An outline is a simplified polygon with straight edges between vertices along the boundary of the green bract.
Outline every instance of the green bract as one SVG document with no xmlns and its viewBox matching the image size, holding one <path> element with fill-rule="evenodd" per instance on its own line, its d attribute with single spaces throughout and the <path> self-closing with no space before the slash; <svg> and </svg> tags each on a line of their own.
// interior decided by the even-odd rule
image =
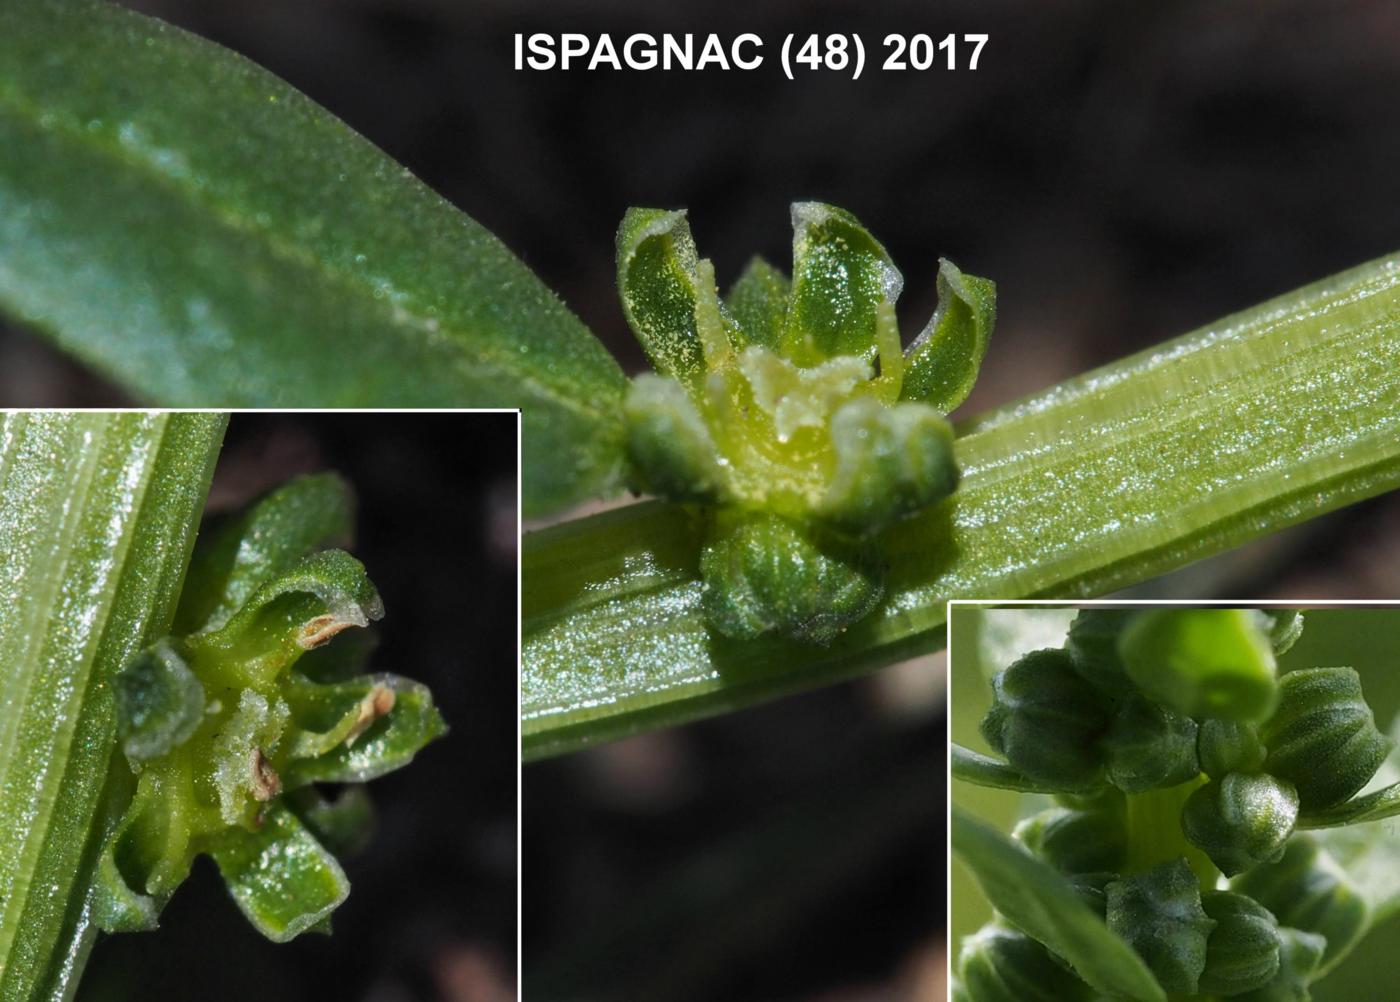
<svg viewBox="0 0 1400 1002">
<path fill-rule="evenodd" d="M 1193 792 L 1183 808 L 1181 821 L 1183 831 L 1189 841 L 1206 853 L 1219 869 L 1228 876 L 1238 874 L 1260 863 L 1281 859 L 1285 844 L 1295 825 L 1299 807 L 1298 796 L 1291 783 L 1266 774 L 1229 773 L 1222 780 L 1214 780 Z"/>
<path fill-rule="evenodd" d="M 1068 874 L 1082 874 L 1119 870 L 1126 857 L 1127 829 L 1121 806 L 1094 810 L 1076 810 L 1060 807 L 1048 809 L 1022 821 L 1013 834 L 1035 854 L 1057 869 Z"/>
<path fill-rule="evenodd" d="M 1279 861 L 1255 868 L 1231 880 L 1231 888 L 1255 899 L 1274 913 L 1283 925 L 1323 936 L 1327 944 L 1318 971 L 1319 976 L 1332 969 L 1357 943 L 1366 930 L 1371 917 L 1370 908 L 1338 864 L 1322 849 L 1313 837 L 1303 834 L 1291 839 L 1283 856 Z"/>
<path fill-rule="evenodd" d="M 1128 677 L 1117 647 L 1119 637 L 1124 627 L 1137 613 L 1135 609 L 1091 608 L 1081 610 L 1072 621 L 1065 647 L 1072 656 L 1077 670 L 1104 692 L 1130 693 L 1135 691 L 1135 685 Z"/>
<path fill-rule="evenodd" d="M 1129 622 L 1119 640 L 1119 651 L 1129 675 L 1143 692 L 1160 702 L 1188 716 L 1251 721 L 1266 718 L 1275 704 L 1277 684 L 1273 646 L 1262 620 L 1253 609 L 1172 609 L 1146 611 Z"/>
<path fill-rule="evenodd" d="M 1309 668 L 1288 673 L 1281 679 L 1279 709 L 1260 732 L 1269 751 L 1265 766 L 1271 773 L 1290 780 L 1297 788 L 1302 810 L 1311 812 L 1346 801 L 1369 781 L 1389 753 L 1392 743 L 1376 729 L 1373 713 L 1365 701 L 1358 676 L 1353 668 Z"/>
<path fill-rule="evenodd" d="M 1146 872 L 1122 878 L 1106 885 L 1108 928 L 1134 947 L 1165 991 L 1195 994 L 1206 963 L 1208 938 L 1217 924 L 1202 909 L 1200 888 L 1195 875 L 1184 859 L 1161 864 Z"/>
<path fill-rule="evenodd" d="M 982 723 L 982 734 L 991 746 L 1026 775 L 1068 792 L 1092 790 L 1102 783 L 1104 767 L 1097 743 L 1109 724 L 1108 709 L 1092 686 L 1075 672 L 1070 656 L 1062 650 L 1047 649 L 1028 654 L 993 678 L 995 702 Z"/>
<path fill-rule="evenodd" d="M 1208 940 L 1206 964 L 1199 983 L 1201 993 L 1230 996 L 1263 987 L 1271 982 L 1279 970 L 1281 940 L 1276 919 L 1266 908 L 1245 895 L 1226 891 L 1208 891 L 1202 895 L 1202 910 L 1217 923 Z"/>
<path fill-rule="evenodd" d="M 319 548 L 348 532 L 349 497 L 339 480 L 324 477 L 295 480 L 203 537 L 191 564 L 191 577 L 175 619 L 190 632 L 161 640 L 129 661 L 115 679 L 119 736 L 136 785 L 131 804 L 103 849 L 94 919 L 109 932 L 149 929 L 199 853 L 212 856 L 238 905 L 259 931 L 280 942 L 309 929 L 325 929 L 331 912 L 349 892 L 344 873 L 325 844 L 350 845 L 369 813 L 357 796 L 330 805 L 316 793 L 311 783 L 360 783 L 404 764 L 445 729 L 424 687 L 392 675 L 354 675 L 348 661 L 338 673 L 333 658 L 323 658 L 314 680 L 298 669 L 302 658 L 348 628 L 366 626 L 383 615 L 382 605 L 361 564 L 343 551 Z"/>
<path fill-rule="evenodd" d="M 1307 985 L 1318 976 L 1318 966 L 1325 944 L 1321 936 L 1289 928 L 1280 928 L 1280 964 L 1278 972 L 1268 984 L 1234 997 L 1242 1002 L 1309 1002 L 1311 997 Z"/>
<path fill-rule="evenodd" d="M 903 280 L 884 250 L 849 213 L 817 202 L 794 204 L 793 279 L 756 259 L 721 302 L 710 262 L 699 257 L 682 211 L 630 209 L 618 233 L 618 282 L 625 315 L 657 372 L 637 377 L 626 399 L 627 447 L 634 487 L 672 500 L 702 503 L 717 509 L 716 532 L 722 537 L 742 536 L 742 559 L 708 558 L 701 564 L 710 626 L 731 637 L 754 637 L 768 632 L 824 643 L 869 613 L 884 591 L 873 538 L 893 524 L 951 495 L 958 481 L 951 428 L 943 415 L 963 400 L 975 378 L 995 316 L 993 284 L 963 274 L 945 260 L 940 267 L 938 312 L 905 353 L 893 311 Z M 735 525 L 747 519 L 767 523 L 752 534 Z M 846 597 L 854 590 L 860 599 L 828 606 L 830 594 Z M 818 588 L 802 573 L 815 563 L 820 566 Z"/>
</svg>

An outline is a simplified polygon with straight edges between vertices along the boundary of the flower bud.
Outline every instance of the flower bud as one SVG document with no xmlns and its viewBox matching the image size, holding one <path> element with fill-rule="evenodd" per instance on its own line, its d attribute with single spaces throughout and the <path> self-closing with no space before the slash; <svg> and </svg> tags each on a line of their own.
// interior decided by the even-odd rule
<svg viewBox="0 0 1400 1002">
<path fill-rule="evenodd" d="M 1182 827 L 1187 840 L 1207 854 L 1215 865 L 1227 876 L 1235 875 L 1261 863 L 1279 860 L 1298 814 L 1298 798 L 1291 784 L 1266 774 L 1229 773 L 1223 780 L 1214 780 L 1193 792 L 1182 809 Z"/>
<path fill-rule="evenodd" d="M 1389 753 L 1392 744 L 1375 726 L 1373 714 L 1363 695 L 1360 680 L 1354 669 L 1340 667 L 1297 670 L 1285 674 L 1280 683 L 1280 703 L 1274 715 L 1260 730 L 1268 752 L 1265 768 L 1273 774 L 1291 781 L 1297 789 L 1302 810 L 1315 811 L 1344 802 L 1366 785 Z"/>
<path fill-rule="evenodd" d="M 1258 611 L 1265 624 L 1266 631 L 1269 635 L 1275 654 L 1282 655 L 1292 648 L 1303 632 L 1303 613 L 1299 610 L 1275 609 L 1263 609 Z"/>
<path fill-rule="evenodd" d="M 1073 659 L 1075 669 L 1103 692 L 1109 694 L 1124 694 L 1136 692 L 1136 687 L 1127 674 L 1117 650 L 1118 639 L 1123 629 L 1139 611 L 1131 608 L 1086 608 L 1080 610 L 1070 625 L 1066 646 Z"/>
<path fill-rule="evenodd" d="M 1292 837 L 1280 861 L 1257 867 L 1231 880 L 1231 888 L 1256 900 L 1273 913 L 1281 924 L 1325 937 L 1326 945 L 1317 976 L 1327 973 L 1354 947 L 1366 930 L 1370 920 L 1370 908 L 1342 869 L 1314 838 L 1305 834 Z"/>
<path fill-rule="evenodd" d="M 1189 717 L 1185 717 L 1140 696 L 1130 696 L 1120 704 L 1103 743 L 1110 782 L 1125 792 L 1133 793 L 1180 784 L 1197 776 L 1199 772 L 1197 756 L 1197 723 Z"/>
<path fill-rule="evenodd" d="M 1279 971 L 1268 984 L 1234 997 L 1235 1002 L 1310 1002 L 1309 983 L 1318 977 L 1317 967 L 1325 946 L 1324 937 L 1290 928 L 1280 928 Z"/>
<path fill-rule="evenodd" d="M 1136 950 L 1166 992 L 1193 995 L 1197 993 L 1199 980 L 1205 968 L 1208 938 L 1217 924 L 1202 909 L 1198 880 L 1183 857 L 1107 884 L 1107 926 Z"/>
<path fill-rule="evenodd" d="M 1202 771 L 1213 779 L 1223 779 L 1227 774 L 1236 772 L 1255 773 L 1261 770 L 1267 753 L 1255 727 L 1249 723 L 1212 719 L 1200 723 L 1197 745 L 1199 763 Z"/>
<path fill-rule="evenodd" d="M 1116 871 L 1123 865 L 1127 850 L 1127 831 L 1123 813 L 1112 810 L 1074 810 L 1059 807 L 1045 810 L 1017 824 L 1014 835 L 1033 853 L 1062 872 L 1072 874 L 1099 871 Z"/>
<path fill-rule="evenodd" d="M 1055 960 L 1049 950 L 1034 939 L 1018 931 L 997 925 L 989 925 L 964 940 L 959 960 L 959 974 L 965 995 L 969 1002 L 1087 1002 L 1094 996 L 1089 986 Z"/>
<path fill-rule="evenodd" d="M 1097 742 L 1108 726 L 1107 710 L 1096 691 L 1074 671 L 1068 653 L 1057 648 L 1031 652 L 993 678 L 994 704 L 981 725 L 984 738 L 1022 773 L 1043 783 L 1069 791 L 1088 791 L 1103 782 L 1103 765 Z"/>
<path fill-rule="evenodd" d="M 1206 965 L 1199 982 L 1199 991 L 1204 994 L 1232 996 L 1263 987 L 1273 980 L 1279 969 L 1281 940 L 1276 919 L 1267 909 L 1249 897 L 1228 891 L 1209 891 L 1202 895 L 1202 906 L 1207 915 L 1218 923 L 1208 939 Z"/>
</svg>

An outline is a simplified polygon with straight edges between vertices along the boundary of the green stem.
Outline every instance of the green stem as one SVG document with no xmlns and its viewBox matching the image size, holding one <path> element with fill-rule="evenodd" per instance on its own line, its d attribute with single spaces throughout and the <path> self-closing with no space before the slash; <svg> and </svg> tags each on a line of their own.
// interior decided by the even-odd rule
<svg viewBox="0 0 1400 1002">
<path fill-rule="evenodd" d="M 1204 775 L 1174 787 L 1153 790 L 1127 796 L 1128 857 L 1124 868 L 1124 873 L 1138 873 L 1163 863 L 1184 857 L 1199 880 L 1203 890 L 1214 889 L 1220 872 L 1203 852 L 1187 841 L 1183 833 L 1180 818 L 1182 806 L 1191 793 L 1206 782 Z"/>
<path fill-rule="evenodd" d="M 224 417 L 204 414 L 143 414 L 49 413 L 0 415 L 0 686 L 6 709 L 0 716 L 0 866 L 0 1001 L 13 1002 L 71 997 L 93 938 L 88 897 L 96 851 L 123 806 L 120 769 L 107 782 L 115 741 L 114 709 L 109 680 L 133 653 L 169 628 L 223 430 Z"/>
<path fill-rule="evenodd" d="M 646 729 L 719 713 L 866 672 L 942 644 L 949 598 L 1081 597 L 1118 589 L 1400 485 L 1400 255 L 1354 269 L 998 410 L 964 425 L 956 448 L 964 479 L 953 500 L 887 533 L 890 586 L 885 606 L 826 648 L 763 640 L 739 645 L 710 633 L 700 607 L 699 530 L 684 507 L 645 503 L 528 535 L 523 546 L 523 744 L 526 757 L 545 756 Z"/>
</svg>

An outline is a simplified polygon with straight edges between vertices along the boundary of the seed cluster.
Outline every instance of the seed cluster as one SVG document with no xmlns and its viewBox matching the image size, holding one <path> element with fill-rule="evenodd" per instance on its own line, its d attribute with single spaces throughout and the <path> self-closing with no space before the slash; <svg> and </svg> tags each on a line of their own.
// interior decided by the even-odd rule
<svg viewBox="0 0 1400 1002">
<path fill-rule="evenodd" d="M 1295 831 L 1300 815 L 1341 805 L 1367 784 L 1390 751 L 1351 667 L 1318 667 L 1278 674 L 1274 657 L 1290 648 L 1303 629 L 1300 613 L 1235 609 L 1092 609 L 1079 612 L 1063 648 L 1032 651 L 994 676 L 994 703 L 981 724 L 983 737 L 1031 787 L 1054 791 L 1058 805 L 1024 820 L 1013 833 L 1027 850 L 1066 876 L 1083 902 L 1136 951 L 1166 993 L 1265 1002 L 1295 1002 L 1355 944 L 1369 921 L 1367 905 L 1315 839 Z M 1001 918 L 965 943 L 958 964 L 957 997 L 967 1002 L 1098 998 L 1064 960 Z"/>
</svg>

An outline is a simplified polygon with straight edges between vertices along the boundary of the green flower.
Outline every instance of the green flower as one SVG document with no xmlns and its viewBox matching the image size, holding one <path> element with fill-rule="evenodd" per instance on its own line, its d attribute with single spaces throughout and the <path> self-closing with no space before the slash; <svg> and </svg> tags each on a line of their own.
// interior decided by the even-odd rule
<svg viewBox="0 0 1400 1002">
<path fill-rule="evenodd" d="M 907 351 L 903 350 L 893 306 L 904 282 L 885 251 L 849 213 L 818 202 L 793 205 L 794 245 L 792 279 L 756 259 L 721 301 L 710 262 L 699 257 L 682 211 L 630 209 L 618 233 L 618 282 L 625 315 L 657 372 L 637 376 L 624 404 L 632 486 L 674 501 L 700 503 L 717 515 L 711 535 L 744 539 L 742 559 L 709 558 L 702 568 L 710 625 L 723 634 L 746 639 L 771 632 L 823 644 L 869 613 L 884 592 L 873 539 L 891 525 L 949 497 L 958 482 L 951 427 L 943 416 L 965 398 L 977 373 L 994 319 L 994 287 L 944 261 L 939 268 L 939 310 Z M 747 535 L 734 524 L 748 518 L 767 527 Z M 812 566 L 820 566 L 820 583 L 811 591 Z M 848 601 L 822 609 L 830 594 Z"/>
<path fill-rule="evenodd" d="M 212 856 L 236 902 L 259 931 L 280 942 L 309 929 L 328 929 L 329 915 L 348 893 L 348 881 L 328 846 L 353 847 L 370 815 L 364 796 L 355 791 L 328 802 L 315 784 L 361 783 L 405 764 L 446 729 L 425 687 L 394 675 L 357 673 L 357 647 L 330 644 L 337 635 L 380 619 L 384 608 L 362 565 L 343 550 L 320 548 L 349 534 L 350 500 L 345 485 L 332 476 L 295 480 L 200 538 L 176 620 L 181 635 L 165 638 L 133 659 L 115 680 L 119 735 L 135 786 L 130 805 L 103 848 L 94 920 L 108 932 L 154 928 L 161 910 L 201 853 Z"/>
</svg>

